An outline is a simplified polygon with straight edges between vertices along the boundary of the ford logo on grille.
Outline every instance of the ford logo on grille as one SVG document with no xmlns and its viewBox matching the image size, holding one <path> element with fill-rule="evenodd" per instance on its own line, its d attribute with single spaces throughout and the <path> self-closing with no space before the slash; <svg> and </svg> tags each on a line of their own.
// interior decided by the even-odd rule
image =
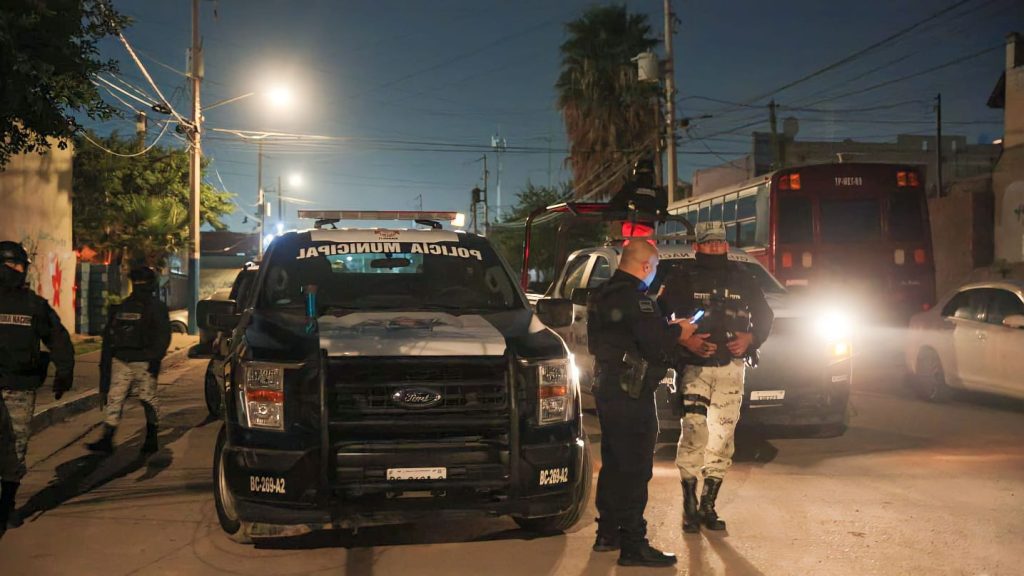
<svg viewBox="0 0 1024 576">
<path fill-rule="evenodd" d="M 422 409 L 434 407 L 441 403 L 443 398 L 441 394 L 433 389 L 416 387 L 414 388 L 406 388 L 395 391 L 391 396 L 392 402 L 401 407 L 412 409 Z"/>
</svg>

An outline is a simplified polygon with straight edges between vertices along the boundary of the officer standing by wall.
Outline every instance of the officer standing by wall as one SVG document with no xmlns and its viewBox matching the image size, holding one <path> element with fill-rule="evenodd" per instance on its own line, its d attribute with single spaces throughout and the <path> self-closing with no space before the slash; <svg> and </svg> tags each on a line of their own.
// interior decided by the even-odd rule
<svg viewBox="0 0 1024 576">
<path fill-rule="evenodd" d="M 74 353 L 70 337 L 56 313 L 45 300 L 31 291 L 25 284 L 30 259 L 22 246 L 16 242 L 4 241 L 0 243 L 0 388 L 3 400 L 0 428 L 0 531 L 21 525 L 21 520 L 15 510 L 15 498 L 21 479 L 26 472 L 25 459 L 36 400 L 36 390 L 43 384 L 51 357 L 56 367 L 53 385 L 55 399 L 59 399 L 73 385 Z M 46 345 L 49 353 L 40 352 L 40 342 Z M 9 461 L 13 449 L 14 462 Z"/>
<path fill-rule="evenodd" d="M 105 397 L 104 433 L 101 439 L 86 446 L 91 450 L 108 453 L 114 452 L 113 439 L 122 415 L 124 403 L 131 389 L 136 389 L 144 408 L 147 424 L 142 452 L 156 452 L 158 448 L 159 405 L 157 394 L 157 384 L 160 365 L 170 344 L 171 333 L 168 309 L 155 295 L 157 275 L 151 267 L 139 267 L 131 270 L 132 293 L 119 305 L 112 306 L 104 333 L 101 360 L 101 397 Z"/>
<path fill-rule="evenodd" d="M 685 352 L 681 360 L 683 411 L 676 461 L 682 480 L 684 499 L 684 532 L 698 532 L 701 522 L 710 530 L 725 530 L 725 522 L 718 518 L 715 504 L 725 473 L 732 463 L 735 428 L 739 420 L 744 391 L 745 363 L 756 363 L 756 351 L 768 337 L 774 316 L 756 280 L 737 263 L 729 261 L 725 227 L 720 221 L 698 224 L 695 248 L 696 263 L 687 271 L 680 271 L 667 278 L 665 290 L 659 301 L 664 313 L 689 316 L 704 311 L 696 333 L 684 341 Z M 696 491 L 698 474 L 705 479 L 698 506 Z"/>
<path fill-rule="evenodd" d="M 602 287 L 590 295 L 588 305 L 588 330 L 589 348 L 595 359 L 595 397 L 602 434 L 601 444 L 602 466 L 599 474 L 596 502 L 599 514 L 595 551 L 621 550 L 618 564 L 626 566 L 672 566 L 677 558 L 651 547 L 646 538 L 646 523 L 643 516 L 648 497 L 647 487 L 652 474 L 654 452 L 658 430 L 654 391 L 664 375 L 668 359 L 673 357 L 683 339 L 691 335 L 696 327 L 683 321 L 669 323 L 660 315 L 656 303 L 644 293 L 655 277 L 658 264 L 657 248 L 644 241 L 632 241 L 623 250 L 618 269 Z"/>
</svg>

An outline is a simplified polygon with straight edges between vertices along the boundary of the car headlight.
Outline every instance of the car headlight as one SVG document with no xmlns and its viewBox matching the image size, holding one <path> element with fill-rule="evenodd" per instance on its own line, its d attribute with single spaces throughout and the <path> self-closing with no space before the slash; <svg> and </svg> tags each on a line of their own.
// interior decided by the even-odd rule
<svg viewBox="0 0 1024 576">
<path fill-rule="evenodd" d="M 814 329 L 817 336 L 824 339 L 829 342 L 833 342 L 843 340 L 848 340 L 852 337 L 854 328 L 854 322 L 852 317 L 848 314 L 839 310 L 829 310 L 818 315 L 815 321 Z"/>
<path fill-rule="evenodd" d="M 249 428 L 284 430 L 284 366 L 255 362 L 246 362 L 241 364 L 241 385 L 238 390 L 241 421 Z"/>
<path fill-rule="evenodd" d="M 538 423 L 540 426 L 571 421 L 573 415 L 573 403 L 578 382 L 577 369 L 571 356 L 567 358 L 543 362 L 532 365 L 537 371 L 538 395 Z"/>
</svg>

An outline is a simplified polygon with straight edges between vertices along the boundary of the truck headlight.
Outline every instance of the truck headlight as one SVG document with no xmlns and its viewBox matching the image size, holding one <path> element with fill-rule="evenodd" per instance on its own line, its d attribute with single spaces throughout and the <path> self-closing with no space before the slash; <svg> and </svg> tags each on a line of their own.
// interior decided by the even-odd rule
<svg viewBox="0 0 1024 576">
<path fill-rule="evenodd" d="M 845 340 L 849 340 L 853 334 L 854 324 L 853 318 L 848 314 L 842 311 L 836 310 L 829 310 L 818 315 L 815 321 L 815 332 L 819 337 L 831 342 Z"/>
<path fill-rule="evenodd" d="M 576 366 L 573 359 L 569 357 L 564 359 L 542 362 L 534 365 L 537 371 L 538 393 L 538 423 L 540 426 L 570 421 L 573 416 L 573 403 L 578 382 Z"/>
<path fill-rule="evenodd" d="M 239 388 L 240 406 L 243 413 L 245 425 L 250 428 L 284 430 L 284 370 L 282 366 L 256 362 L 247 362 L 241 364 L 241 384 Z"/>
</svg>

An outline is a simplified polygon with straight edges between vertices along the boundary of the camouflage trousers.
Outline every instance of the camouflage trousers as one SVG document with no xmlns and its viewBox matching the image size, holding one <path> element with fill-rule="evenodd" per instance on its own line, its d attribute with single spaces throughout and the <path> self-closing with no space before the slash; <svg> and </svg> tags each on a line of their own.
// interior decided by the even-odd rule
<svg viewBox="0 0 1024 576">
<path fill-rule="evenodd" d="M 743 360 L 735 360 L 729 364 L 719 367 L 686 366 L 682 379 L 683 403 L 683 416 L 681 420 L 681 431 L 677 447 L 676 464 L 683 479 L 700 476 L 722 478 L 732 463 L 735 429 L 739 419 L 744 390 L 745 367 Z"/>
<path fill-rule="evenodd" d="M 131 391 L 135 390 L 145 410 L 146 419 L 148 424 L 157 425 L 159 418 L 159 405 L 157 395 L 157 377 L 149 373 L 149 362 L 126 362 L 113 358 L 111 368 L 111 382 L 105 409 L 105 424 L 111 427 L 117 427 L 120 421 L 126 399 Z"/>
<path fill-rule="evenodd" d="M 7 481 L 19 481 L 26 473 L 25 457 L 31 432 L 30 428 L 36 401 L 36 392 L 32 390 L 2 390 L 3 404 L 3 413 L 0 417 L 3 421 L 0 425 L 0 477 Z"/>
</svg>

